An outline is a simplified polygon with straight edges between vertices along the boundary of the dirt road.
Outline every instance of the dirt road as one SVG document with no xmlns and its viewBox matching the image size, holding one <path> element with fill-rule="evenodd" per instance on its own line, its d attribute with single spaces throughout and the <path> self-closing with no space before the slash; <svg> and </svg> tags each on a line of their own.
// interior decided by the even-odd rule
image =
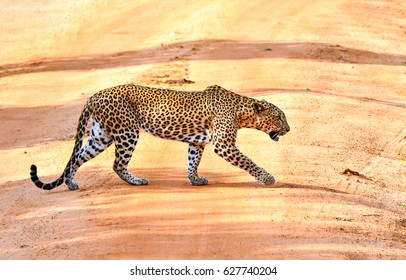
<svg viewBox="0 0 406 280">
<path fill-rule="evenodd" d="M 0 125 L 0 259 L 406 259 L 406 1 L 293 0 L 277 1 L 184 1 L 106 1 L 84 1 L 44 1 L 40 4 L 29 1 L 3 1 L 0 5 Z M 49 182 L 55 180 L 63 170 L 71 151 L 78 117 L 86 98 L 104 87 L 131 83 L 185 90 L 201 90 L 209 85 L 218 84 L 235 92 L 273 102 L 286 113 L 292 131 L 275 143 L 262 133 L 251 130 L 240 130 L 237 144 L 243 152 L 274 175 L 278 182 L 272 187 L 259 186 L 253 178 L 219 158 L 207 148 L 200 167 L 200 174 L 209 178 L 209 186 L 197 187 L 189 185 L 187 178 L 187 145 L 142 134 L 130 167 L 133 174 L 150 179 L 150 186 L 132 187 L 120 180 L 111 169 L 115 151 L 111 148 L 82 167 L 76 177 L 82 188 L 73 192 L 62 186 L 52 191 L 38 190 L 29 179 L 29 166 L 37 163 L 40 179 Z"/>
</svg>

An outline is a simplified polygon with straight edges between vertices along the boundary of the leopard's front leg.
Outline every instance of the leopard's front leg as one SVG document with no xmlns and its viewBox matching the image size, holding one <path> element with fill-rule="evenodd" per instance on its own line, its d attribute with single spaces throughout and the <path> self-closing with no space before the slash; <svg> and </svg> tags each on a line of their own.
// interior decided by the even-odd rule
<svg viewBox="0 0 406 280">
<path fill-rule="evenodd" d="M 204 185 L 208 184 L 208 179 L 204 177 L 199 177 L 197 173 L 197 169 L 201 159 L 205 146 L 203 145 L 199 145 L 191 144 L 190 142 L 188 149 L 188 176 L 189 180 L 192 185 Z"/>
<path fill-rule="evenodd" d="M 275 183 L 275 178 L 269 173 L 264 169 L 255 164 L 252 160 L 245 155 L 234 145 L 228 145 L 223 150 L 222 146 L 225 146 L 219 143 L 214 143 L 213 148 L 214 152 L 233 165 L 238 167 L 246 171 L 258 181 L 258 183 L 271 185 Z"/>
<path fill-rule="evenodd" d="M 271 185 L 275 183 L 275 178 L 269 173 L 264 169 L 260 167 L 256 164 L 249 158 L 240 151 L 235 145 L 237 133 L 237 127 L 229 123 L 221 123 L 216 123 L 213 131 L 212 140 L 213 145 L 212 146 L 214 152 L 221 157 L 231 164 L 240 168 L 246 171 L 258 181 L 259 183 L 264 184 Z"/>
</svg>

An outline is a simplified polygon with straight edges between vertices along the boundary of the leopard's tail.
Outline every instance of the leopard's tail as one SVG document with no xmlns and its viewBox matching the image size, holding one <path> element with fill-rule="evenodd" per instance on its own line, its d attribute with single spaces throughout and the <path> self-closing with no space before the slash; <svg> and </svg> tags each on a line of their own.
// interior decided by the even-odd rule
<svg viewBox="0 0 406 280">
<path fill-rule="evenodd" d="M 80 117 L 75 138 L 75 143 L 72 154 L 68 163 L 67 164 L 65 169 L 61 176 L 55 181 L 51 183 L 45 183 L 41 181 L 37 175 L 37 169 L 36 165 L 31 165 L 30 173 L 31 179 L 38 188 L 46 190 L 51 190 L 61 185 L 66 179 L 68 174 L 70 174 L 72 170 L 72 166 L 75 162 L 82 146 L 86 130 L 87 124 L 92 114 L 91 105 L 91 99 L 89 99 L 84 107 Z"/>
</svg>

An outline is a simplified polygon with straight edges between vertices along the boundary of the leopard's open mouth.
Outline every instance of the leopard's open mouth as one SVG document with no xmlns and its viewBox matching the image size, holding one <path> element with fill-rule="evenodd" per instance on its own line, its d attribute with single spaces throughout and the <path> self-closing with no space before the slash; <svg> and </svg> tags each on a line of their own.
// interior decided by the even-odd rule
<svg viewBox="0 0 406 280">
<path fill-rule="evenodd" d="M 269 134 L 269 135 L 273 141 L 278 141 L 279 139 L 279 137 L 281 133 L 278 131 L 271 131 Z"/>
</svg>

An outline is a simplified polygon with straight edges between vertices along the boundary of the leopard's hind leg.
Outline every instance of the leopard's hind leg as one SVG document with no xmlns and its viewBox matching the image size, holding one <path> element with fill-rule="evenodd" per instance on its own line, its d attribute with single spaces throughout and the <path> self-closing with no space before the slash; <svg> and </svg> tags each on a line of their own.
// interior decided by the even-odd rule
<svg viewBox="0 0 406 280">
<path fill-rule="evenodd" d="M 146 185 L 149 183 L 147 179 L 137 177 L 131 174 L 128 170 L 128 165 L 130 161 L 135 148 L 138 141 L 139 135 L 139 129 L 134 129 L 134 131 L 130 133 L 124 133 L 118 134 L 113 136 L 114 143 L 116 148 L 115 155 L 115 160 L 113 168 L 120 178 L 132 185 Z"/>
<path fill-rule="evenodd" d="M 66 177 L 65 182 L 70 190 L 75 190 L 79 188 L 79 186 L 77 182 L 73 180 L 76 173 L 80 166 L 89 160 L 93 158 L 102 152 L 111 145 L 113 141 L 112 138 L 98 121 L 94 120 L 92 125 L 91 130 L 90 136 L 86 144 L 83 146 L 75 157 L 72 157 L 70 164 L 67 167 Z"/>
</svg>

